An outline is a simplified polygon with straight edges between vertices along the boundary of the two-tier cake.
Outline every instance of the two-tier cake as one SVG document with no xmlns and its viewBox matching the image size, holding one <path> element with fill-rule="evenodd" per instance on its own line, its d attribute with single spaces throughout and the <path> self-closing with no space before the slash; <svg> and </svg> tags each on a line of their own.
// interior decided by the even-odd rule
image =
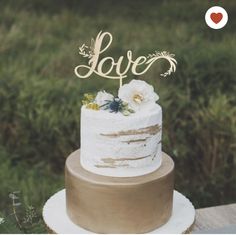
<svg viewBox="0 0 236 235">
<path fill-rule="evenodd" d="M 83 44 L 79 49 L 79 54 L 87 60 L 87 64 L 75 66 L 75 74 L 81 78 L 88 78 L 94 74 L 107 79 L 119 80 L 120 86 L 117 96 L 100 90 L 96 95 L 86 94 L 81 111 L 81 148 L 69 156 L 66 162 L 65 182 L 66 192 L 66 207 L 69 218 L 77 225 L 95 233 L 143 233 L 151 231 L 166 223 L 172 214 L 174 177 L 174 163 L 170 157 L 161 151 L 162 125 L 162 108 L 156 103 L 159 98 L 153 87 L 144 81 L 135 80 L 123 85 L 123 80 L 128 77 L 129 70 L 135 76 L 143 75 L 157 61 L 165 59 L 171 67 L 160 76 L 166 77 L 176 70 L 176 61 L 173 54 L 163 51 L 134 58 L 132 51 L 128 51 L 117 59 L 110 56 L 104 56 L 112 43 L 112 34 L 100 31 L 96 38 L 91 40 L 90 46 Z"/>
<path fill-rule="evenodd" d="M 156 102 L 159 98 L 152 86 L 141 80 L 132 80 L 131 82 L 120 87 L 117 98 L 103 90 L 94 95 L 86 94 L 81 111 L 81 149 L 71 154 L 66 161 L 66 203 L 68 216 L 74 223 L 90 231 L 97 233 L 143 233 L 151 231 L 159 227 L 168 221 L 172 212 L 174 177 L 174 163 L 170 157 L 161 151 L 162 123 L 162 109 Z"/>
</svg>

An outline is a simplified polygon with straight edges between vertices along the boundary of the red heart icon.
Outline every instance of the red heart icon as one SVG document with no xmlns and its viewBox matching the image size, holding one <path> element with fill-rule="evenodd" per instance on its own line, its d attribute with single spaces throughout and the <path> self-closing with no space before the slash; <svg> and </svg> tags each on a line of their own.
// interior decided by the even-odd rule
<svg viewBox="0 0 236 235">
<path fill-rule="evenodd" d="M 212 21 L 216 24 L 217 24 L 221 21 L 223 17 L 222 13 L 211 13 L 210 17 Z"/>
</svg>

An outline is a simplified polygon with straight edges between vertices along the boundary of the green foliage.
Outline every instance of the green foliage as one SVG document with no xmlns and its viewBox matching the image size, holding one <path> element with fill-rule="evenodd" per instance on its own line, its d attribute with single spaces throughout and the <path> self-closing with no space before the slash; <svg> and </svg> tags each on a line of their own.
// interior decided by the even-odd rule
<svg viewBox="0 0 236 235">
<path fill-rule="evenodd" d="M 36 164 L 32 167 L 22 160 L 20 163 L 14 163 L 11 158 L 14 157 L 6 152 L 4 149 L 0 148 L 0 157 L 1 161 L 0 170 L 1 187 L 0 194 L 0 217 L 3 217 L 6 221 L 2 224 L 0 224 L 0 233 L 46 233 L 41 216 L 43 206 L 46 200 L 54 193 L 62 188 L 64 183 L 63 174 L 56 174 L 51 172 L 50 167 L 46 165 L 43 161 L 39 164 Z M 16 203 L 20 202 L 22 204 L 17 206 L 17 214 L 21 221 L 22 227 L 19 226 L 13 213 L 13 206 L 11 194 L 16 191 L 20 191 L 17 195 L 19 198 Z M 31 212 L 34 212 L 36 216 L 32 222 L 29 217 Z M 36 209 L 32 209 L 33 206 Z"/>
<path fill-rule="evenodd" d="M 37 233 L 41 232 L 41 233 L 45 232 L 45 227 L 43 226 L 43 222 L 41 216 L 37 214 L 35 208 L 32 206 L 24 205 L 22 204 L 19 196 L 20 192 L 19 191 L 11 193 L 9 195 L 12 201 L 12 205 L 11 206 L 12 212 L 9 216 L 0 215 L 5 217 L 1 218 L 3 219 L 2 223 L 0 223 L 0 233 Z"/>
<path fill-rule="evenodd" d="M 37 215 L 41 214 L 42 206 L 49 196 L 63 187 L 63 172 L 65 157 L 80 146 L 80 110 L 83 93 L 93 93 L 104 89 L 115 94 L 119 85 L 118 81 L 100 79 L 95 75 L 89 79 L 81 80 L 74 75 L 73 68 L 81 62 L 81 58 L 78 54 L 78 47 L 85 42 L 89 44 L 91 37 L 95 37 L 100 30 L 109 31 L 114 35 L 114 41 L 108 53 L 117 58 L 129 49 L 134 50 L 134 57 L 151 53 L 156 50 L 165 50 L 175 53 L 178 63 L 176 73 L 166 79 L 159 79 L 159 74 L 166 69 L 167 64 L 153 66 L 146 74 L 140 77 L 153 85 L 159 94 L 164 116 L 163 147 L 176 161 L 176 188 L 188 196 L 193 202 L 195 206 L 200 207 L 233 202 L 236 196 L 235 150 L 236 144 L 236 80 L 235 76 L 236 60 L 236 19 L 236 5 L 234 0 L 223 1 L 220 5 L 226 9 L 230 17 L 227 26 L 220 30 L 213 30 L 207 27 L 204 21 L 204 14 L 211 5 L 209 1 L 186 0 L 182 1 L 165 0 L 161 1 L 113 1 L 109 0 L 95 1 L 62 0 L 54 1 L 40 0 L 28 1 L 1 0 L 0 5 L 0 145 L 0 176 L 1 180 L 0 195 L 0 211 L 6 219 L 12 212 L 11 201 L 8 196 L 10 192 L 20 190 L 22 203 L 19 213 L 24 214 L 27 207 L 31 205 L 36 208 Z M 0 232 L 45 232 L 40 216 L 35 226 L 28 227 L 26 231 L 20 230 L 13 217 L 4 222 L 5 231 L 0 224 Z M 126 82 L 136 77 L 130 74 Z"/>
</svg>

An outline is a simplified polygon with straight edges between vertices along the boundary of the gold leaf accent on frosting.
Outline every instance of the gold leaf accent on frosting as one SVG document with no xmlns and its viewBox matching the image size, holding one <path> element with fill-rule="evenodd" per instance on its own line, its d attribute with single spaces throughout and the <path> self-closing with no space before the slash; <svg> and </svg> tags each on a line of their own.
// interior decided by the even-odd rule
<svg viewBox="0 0 236 235">
<path fill-rule="evenodd" d="M 102 165 L 98 164 L 94 166 L 96 167 L 101 168 L 108 168 L 125 167 L 130 165 L 128 164 L 117 164 L 117 162 L 130 161 L 134 161 L 143 159 L 148 157 L 152 157 L 152 155 L 148 155 L 146 156 L 134 158 L 121 158 L 117 159 L 111 158 L 104 158 L 100 159 L 105 163 L 103 164 L 108 164 L 106 165 Z"/>
<path fill-rule="evenodd" d="M 128 140 L 126 141 L 121 141 L 121 142 L 130 144 L 131 143 L 141 142 L 145 142 L 149 137 L 141 139 Z"/>
<path fill-rule="evenodd" d="M 154 135 L 161 131 L 161 126 L 157 124 L 155 125 L 135 130 L 120 131 L 115 133 L 106 133 L 108 134 L 101 133 L 100 135 L 108 137 L 119 137 L 121 136 L 134 135 L 147 134 Z"/>
<path fill-rule="evenodd" d="M 151 156 L 152 155 L 148 155 L 146 156 L 134 158 L 120 158 L 116 159 L 112 158 L 103 158 L 101 159 L 104 163 L 113 164 L 120 161 L 131 161 L 140 160 Z"/>
</svg>

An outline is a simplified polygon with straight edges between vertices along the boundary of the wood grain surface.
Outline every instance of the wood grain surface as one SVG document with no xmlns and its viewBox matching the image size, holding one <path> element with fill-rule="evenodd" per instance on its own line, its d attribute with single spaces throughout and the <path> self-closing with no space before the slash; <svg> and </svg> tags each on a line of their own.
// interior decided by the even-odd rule
<svg viewBox="0 0 236 235">
<path fill-rule="evenodd" d="M 226 205 L 211 207 L 207 208 L 199 209 L 196 210 L 196 220 L 191 232 L 198 232 L 203 231 L 220 228 L 236 224 L 236 203 L 232 204 Z"/>
</svg>

